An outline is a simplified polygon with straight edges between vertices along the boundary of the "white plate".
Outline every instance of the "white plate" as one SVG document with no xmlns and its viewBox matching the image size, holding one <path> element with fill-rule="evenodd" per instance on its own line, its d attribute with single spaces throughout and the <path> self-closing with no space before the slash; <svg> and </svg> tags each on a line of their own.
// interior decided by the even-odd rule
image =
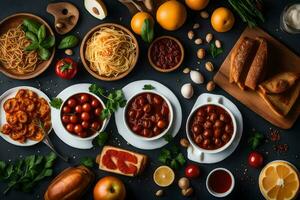
<svg viewBox="0 0 300 200">
<path fill-rule="evenodd" d="M 52 120 L 52 125 L 55 132 L 58 137 L 66 144 L 72 147 L 80 149 L 91 149 L 93 146 L 92 141 L 94 140 L 80 140 L 80 138 L 76 139 L 65 129 L 60 119 L 60 109 L 57 109 L 53 108 L 52 110 L 51 108 Z M 78 93 L 88 93 L 92 95 L 95 95 L 89 92 L 89 88 L 91 84 L 85 83 L 81 83 L 83 84 L 77 84 L 66 88 L 56 96 L 64 101 L 62 102 L 64 102 L 71 96 Z M 105 126 L 107 126 L 109 119 L 108 119 L 104 125 Z"/>
<path fill-rule="evenodd" d="M 7 99 L 15 97 L 16 93 L 21 89 L 28 89 L 34 91 L 39 97 L 43 97 L 47 102 L 50 102 L 50 100 L 47 95 L 38 89 L 34 88 L 35 87 L 24 86 L 20 86 L 18 87 L 12 88 L 3 93 L 0 97 L 0 124 L 1 128 L 6 122 L 6 118 L 5 113 L 3 106 L 3 105 Z M 4 134 L 0 133 L 1 137 L 7 141 L 8 142 L 17 146 L 31 146 L 36 144 L 42 141 L 35 141 L 27 139 L 26 139 L 25 143 L 19 143 L 19 142 L 12 139 L 8 136 Z M 53 127 L 51 127 L 48 132 L 49 133 L 51 132 L 52 128 Z"/>
<path fill-rule="evenodd" d="M 173 124 L 169 132 L 174 138 L 179 130 L 181 126 L 182 118 L 182 112 L 180 103 L 177 98 L 171 90 L 162 84 L 155 81 L 149 80 L 142 80 L 136 81 L 131 83 L 122 88 L 125 97 L 127 100 L 131 97 L 138 92 L 147 91 L 142 89 L 145 84 L 150 84 L 155 88 L 154 90 L 159 92 L 163 94 L 170 102 L 173 108 L 174 117 Z M 164 138 L 160 138 L 156 140 L 150 141 L 144 141 L 140 139 L 136 136 L 129 132 L 125 125 L 125 120 L 123 116 L 124 108 L 119 108 L 115 114 L 115 119 L 118 131 L 121 136 L 130 144 L 135 147 L 140 149 L 147 150 L 157 149 L 162 147 L 167 144 Z"/>
<path fill-rule="evenodd" d="M 206 153 L 202 152 L 190 145 L 188 149 L 187 148 L 188 159 L 199 163 L 215 163 L 219 162 L 223 160 L 232 154 L 237 147 L 239 143 L 242 136 L 243 130 L 243 119 L 241 114 L 237 107 L 228 99 L 225 97 L 221 95 L 217 95 L 205 93 L 201 95 L 200 95 L 196 101 L 192 109 L 192 111 L 197 107 L 201 105 L 203 105 L 213 101 L 216 103 L 220 103 L 231 111 L 235 118 L 237 123 L 237 131 L 236 136 L 232 144 L 223 151 L 218 153 Z"/>
</svg>

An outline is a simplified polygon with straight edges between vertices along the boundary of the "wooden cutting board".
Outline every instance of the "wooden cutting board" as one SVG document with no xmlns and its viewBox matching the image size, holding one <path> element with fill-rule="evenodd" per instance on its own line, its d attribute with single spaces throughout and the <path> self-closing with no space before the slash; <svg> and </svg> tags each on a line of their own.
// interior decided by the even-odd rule
<svg viewBox="0 0 300 200">
<path fill-rule="evenodd" d="M 270 54 L 270 61 L 268 65 L 268 72 L 267 79 L 273 75 L 279 72 L 287 71 L 291 71 L 300 72 L 300 57 L 294 53 L 281 43 L 269 34 L 258 28 L 246 28 L 224 61 L 216 75 L 215 74 L 214 80 L 219 86 L 253 111 L 274 125 L 284 129 L 288 129 L 292 127 L 300 113 L 300 97 L 296 102 L 287 116 L 283 117 L 278 116 L 272 111 L 261 97 L 254 91 L 246 90 L 248 91 L 243 91 L 235 84 L 230 84 L 229 81 L 230 59 L 231 53 L 235 49 L 242 38 L 246 36 L 254 39 L 258 36 L 266 38 L 269 44 Z"/>
</svg>

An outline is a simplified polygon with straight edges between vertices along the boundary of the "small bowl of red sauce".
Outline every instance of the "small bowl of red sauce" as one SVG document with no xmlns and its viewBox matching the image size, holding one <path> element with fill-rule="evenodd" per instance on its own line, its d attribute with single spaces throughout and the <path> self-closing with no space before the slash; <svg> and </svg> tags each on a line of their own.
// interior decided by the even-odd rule
<svg viewBox="0 0 300 200">
<path fill-rule="evenodd" d="M 150 91 L 140 92 L 132 96 L 127 103 L 124 110 L 124 117 L 125 125 L 131 134 L 142 140 L 155 140 L 160 138 L 166 134 L 170 130 L 173 120 L 173 110 L 171 104 L 167 98 L 161 94 L 152 90 Z"/>
<path fill-rule="evenodd" d="M 209 193 L 216 197 L 225 197 L 229 195 L 233 190 L 235 185 L 235 180 L 233 174 L 228 170 L 224 168 L 217 168 L 213 170 L 212 170 L 207 177 L 206 182 L 206 186 Z"/>
<path fill-rule="evenodd" d="M 236 133 L 236 121 L 231 111 L 221 104 L 208 103 L 208 104 L 201 105 L 194 109 L 189 116 L 186 124 L 186 128 L 187 136 L 191 144 L 197 149 L 201 152 L 208 153 L 218 153 L 224 150 L 231 145 L 235 137 Z"/>
<path fill-rule="evenodd" d="M 100 119 L 101 112 L 105 107 L 104 103 L 100 98 L 95 95 L 91 93 L 78 93 L 72 95 L 66 99 L 61 107 L 60 113 L 61 113 L 60 117 L 62 124 L 65 129 L 73 138 L 81 140 L 91 140 L 95 138 L 99 133 L 105 129 L 107 123 L 107 119 L 103 120 Z"/>
<path fill-rule="evenodd" d="M 150 46 L 148 50 L 148 59 L 152 67 L 157 70 L 161 72 L 170 72 L 175 70 L 182 64 L 184 57 L 184 50 L 183 46 L 179 40 L 173 37 L 169 36 L 162 36 L 155 39 Z"/>
</svg>

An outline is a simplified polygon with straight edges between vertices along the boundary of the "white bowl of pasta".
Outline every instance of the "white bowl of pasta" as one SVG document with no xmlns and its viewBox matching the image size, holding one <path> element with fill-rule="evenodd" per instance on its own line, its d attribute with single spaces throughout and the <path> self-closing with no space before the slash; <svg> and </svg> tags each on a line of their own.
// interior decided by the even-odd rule
<svg viewBox="0 0 300 200">
<path fill-rule="evenodd" d="M 98 79 L 106 81 L 113 81 L 118 80 L 124 77 L 130 73 L 133 69 L 138 61 L 139 53 L 139 48 L 138 43 L 135 37 L 130 30 L 120 25 L 113 23 L 105 23 L 95 27 L 88 32 L 84 38 L 81 44 L 80 52 L 80 56 L 83 64 L 87 71 L 93 76 Z"/>
</svg>

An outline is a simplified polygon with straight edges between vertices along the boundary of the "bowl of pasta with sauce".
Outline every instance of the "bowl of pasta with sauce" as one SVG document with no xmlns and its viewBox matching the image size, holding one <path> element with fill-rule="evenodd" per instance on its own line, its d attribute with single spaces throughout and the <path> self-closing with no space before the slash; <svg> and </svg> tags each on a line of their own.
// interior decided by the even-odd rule
<svg viewBox="0 0 300 200">
<path fill-rule="evenodd" d="M 139 52 L 139 48 L 138 43 L 134 35 L 126 28 L 120 25 L 113 23 L 105 23 L 95 27 L 88 32 L 84 38 L 81 44 L 80 51 L 80 56 L 83 64 L 87 71 L 93 76 L 98 79 L 106 81 L 113 81 L 118 80 L 126 76 L 132 71 L 136 64 L 138 60 Z"/>
</svg>

